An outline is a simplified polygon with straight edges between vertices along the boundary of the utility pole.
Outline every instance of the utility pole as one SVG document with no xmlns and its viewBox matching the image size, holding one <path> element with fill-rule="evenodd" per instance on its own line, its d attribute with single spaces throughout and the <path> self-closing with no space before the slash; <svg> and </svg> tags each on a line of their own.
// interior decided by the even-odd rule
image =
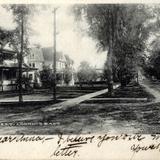
<svg viewBox="0 0 160 160">
<path fill-rule="evenodd" d="M 53 99 L 55 103 L 56 101 L 56 14 L 57 8 L 54 8 L 53 13 L 53 23 L 54 21 L 53 30 L 54 28 L 53 35 L 53 73 L 54 77 L 53 84 Z"/>
<path fill-rule="evenodd" d="M 19 79 L 18 83 L 19 87 L 19 101 L 20 103 L 23 102 L 22 89 L 22 62 L 23 48 L 24 47 L 23 44 L 24 39 L 23 41 L 24 31 L 24 18 L 23 20 L 24 16 L 23 18 L 23 13 L 21 13 L 21 51 L 20 51 L 18 59 L 19 59 Z"/>
</svg>

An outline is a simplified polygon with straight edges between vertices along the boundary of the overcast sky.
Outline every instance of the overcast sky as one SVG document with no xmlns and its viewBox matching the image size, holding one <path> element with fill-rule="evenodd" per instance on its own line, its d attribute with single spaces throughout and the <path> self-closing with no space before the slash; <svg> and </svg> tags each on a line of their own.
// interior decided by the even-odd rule
<svg viewBox="0 0 160 160">
<path fill-rule="evenodd" d="M 84 60 L 88 61 L 92 66 L 96 66 L 98 68 L 102 68 L 106 59 L 106 53 L 97 53 L 97 50 L 95 46 L 96 42 L 94 41 L 84 33 L 82 34 L 77 28 L 76 21 L 75 23 L 73 15 L 69 10 L 69 6 L 64 5 L 62 6 L 58 6 L 57 15 L 57 50 L 69 55 L 74 61 L 75 63 L 75 68 L 77 68 L 80 62 Z M 31 27 L 33 31 L 30 37 L 30 41 L 31 45 L 39 43 L 42 47 L 53 46 L 53 17 L 52 10 L 53 10 L 52 6 L 43 9 L 40 7 L 38 12 L 35 13 L 30 20 L 31 22 Z M 2 27 L 6 29 L 13 29 L 16 25 L 13 21 L 13 17 L 11 13 L 10 13 L 0 6 L 0 27 Z M 85 27 L 86 23 L 81 23 L 82 26 Z"/>
</svg>

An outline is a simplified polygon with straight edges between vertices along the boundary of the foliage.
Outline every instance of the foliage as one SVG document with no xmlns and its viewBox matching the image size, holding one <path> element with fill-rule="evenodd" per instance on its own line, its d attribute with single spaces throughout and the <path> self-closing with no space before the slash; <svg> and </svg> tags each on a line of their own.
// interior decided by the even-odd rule
<svg viewBox="0 0 160 160">
<path fill-rule="evenodd" d="M 47 88 L 52 86 L 53 78 L 54 77 L 52 71 L 49 67 L 45 66 L 44 66 L 42 71 L 40 73 L 40 77 L 42 84 L 43 87 Z"/>
<path fill-rule="evenodd" d="M 97 40 L 97 46 L 99 49 L 107 52 L 107 62 L 105 65 L 105 71 L 107 76 L 108 84 L 110 88 L 109 91 L 111 91 L 113 78 L 113 74 L 121 72 L 121 76 L 122 74 L 131 73 L 132 71 L 137 69 L 138 65 L 138 60 L 145 48 L 145 44 L 147 39 L 149 35 L 147 21 L 152 17 L 150 13 L 147 6 L 140 4 L 141 5 L 111 4 L 107 4 L 103 5 L 99 4 L 91 4 L 87 5 L 82 5 L 74 7 L 74 12 L 76 13 L 76 17 L 80 17 L 84 17 L 88 24 L 88 32 L 90 36 Z M 120 77 L 127 77 L 124 75 Z"/>
<path fill-rule="evenodd" d="M 5 46 L 9 41 L 12 35 L 12 32 L 4 29 L 0 28 L 0 50 L 4 50 L 3 49 Z M 0 56 L 0 63 L 2 63 L 4 59 L 4 57 L 2 56 Z"/>
<path fill-rule="evenodd" d="M 49 88 L 53 87 L 54 78 L 54 74 L 52 69 L 48 66 L 43 66 L 43 70 L 41 71 L 40 72 L 40 81 L 42 82 L 42 86 L 45 88 Z M 56 73 L 56 83 L 58 83 L 62 81 L 62 73 Z"/>
<path fill-rule="evenodd" d="M 30 26 L 29 19 L 30 17 L 33 13 L 35 9 L 34 5 L 20 4 L 12 4 L 10 5 L 5 5 L 4 7 L 12 11 L 14 17 L 14 21 L 15 21 L 17 25 L 15 29 L 12 32 L 12 36 L 10 38 L 9 42 L 10 44 L 13 48 L 18 54 L 21 52 L 21 40 L 22 42 L 21 36 L 22 32 L 21 34 L 22 20 L 23 22 L 23 56 L 24 56 L 29 53 L 29 36 Z"/>
<path fill-rule="evenodd" d="M 0 43 L 1 49 L 7 44 L 12 36 L 12 31 L 10 31 L 0 28 Z"/>
<path fill-rule="evenodd" d="M 159 20 L 160 13 L 160 5 L 157 4 L 152 7 L 152 13 L 154 18 L 154 22 L 153 20 L 151 24 L 150 22 L 150 30 L 152 38 L 150 42 L 148 44 L 148 56 L 145 65 L 144 64 L 143 68 L 145 71 L 146 76 L 153 77 L 159 79 L 160 79 L 160 48 L 160 18 Z"/>
<path fill-rule="evenodd" d="M 152 46 L 154 46 L 154 48 L 151 53 L 151 55 L 150 55 L 146 64 L 144 67 L 145 72 L 150 76 L 152 77 L 153 76 L 158 79 L 160 79 L 160 48 L 155 46 L 158 44 L 156 43 Z M 159 42 L 158 40 L 157 42 Z"/>
<path fill-rule="evenodd" d="M 64 82 L 68 85 L 72 79 L 73 70 L 72 67 L 73 63 L 74 63 L 72 59 L 69 59 L 71 58 L 67 55 L 64 55 L 66 60 L 65 67 L 63 71 L 64 78 Z"/>
<path fill-rule="evenodd" d="M 63 70 L 64 77 L 64 81 L 68 86 L 69 84 L 69 83 L 72 79 L 72 69 L 70 68 L 66 68 Z"/>
<path fill-rule="evenodd" d="M 91 67 L 88 62 L 84 61 L 82 61 L 79 67 L 77 72 L 77 76 L 79 83 L 84 82 L 86 82 L 92 84 L 93 81 L 97 81 L 95 80 L 98 78 L 97 73 L 95 69 L 96 68 Z"/>
</svg>

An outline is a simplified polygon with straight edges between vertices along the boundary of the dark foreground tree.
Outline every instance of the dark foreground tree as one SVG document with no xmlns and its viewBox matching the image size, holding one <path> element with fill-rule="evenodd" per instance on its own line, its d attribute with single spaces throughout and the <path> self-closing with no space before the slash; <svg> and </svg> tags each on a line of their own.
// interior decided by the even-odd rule
<svg viewBox="0 0 160 160">
<path fill-rule="evenodd" d="M 148 43 L 147 52 L 148 52 L 147 57 L 143 66 L 144 72 L 145 70 L 145 75 L 150 78 L 153 78 L 160 79 L 160 17 L 160 5 L 158 4 L 153 6 L 152 7 L 152 12 L 154 21 L 153 21 L 149 24 L 150 28 L 150 33 L 152 37 L 149 44 Z"/>
<path fill-rule="evenodd" d="M 14 21 L 16 22 L 17 26 L 15 30 L 13 31 L 13 35 L 10 40 L 10 44 L 11 44 L 13 48 L 17 53 L 19 68 L 18 84 L 19 86 L 19 102 L 21 102 L 23 101 L 22 90 L 22 68 L 23 58 L 28 52 L 29 54 L 28 44 L 29 46 L 29 36 L 28 32 L 29 26 L 29 16 L 33 10 L 34 6 L 32 5 L 27 5 L 23 4 L 19 5 L 17 4 L 13 4 L 15 5 L 10 5 L 4 6 L 7 8 L 12 11 L 12 12 L 14 16 Z"/>
<path fill-rule="evenodd" d="M 154 42 L 153 40 L 152 47 L 152 51 L 151 49 L 150 54 L 148 58 L 148 61 L 147 61 L 145 66 L 144 67 L 145 72 L 148 76 L 152 78 L 153 77 L 157 79 L 160 79 L 160 48 L 159 43 L 160 45 L 160 39 L 158 38 L 156 38 Z"/>
<path fill-rule="evenodd" d="M 128 58 L 130 59 L 134 54 L 143 50 L 144 49 L 143 44 L 148 36 L 145 31 L 145 22 L 151 17 L 148 15 L 147 8 L 143 5 L 135 5 L 113 4 L 90 4 L 88 5 L 79 5 L 73 6 L 75 15 L 76 13 L 76 18 L 81 20 L 86 19 L 88 26 L 88 32 L 91 37 L 97 40 L 97 47 L 102 50 L 107 52 L 107 62 L 105 68 L 107 74 L 108 90 L 111 95 L 113 91 L 113 69 L 116 66 L 123 69 L 122 66 L 127 69 L 126 63 Z M 126 54 L 132 55 L 126 58 Z M 118 65 L 118 61 L 122 63 Z M 132 47 L 130 50 L 130 46 Z"/>
</svg>

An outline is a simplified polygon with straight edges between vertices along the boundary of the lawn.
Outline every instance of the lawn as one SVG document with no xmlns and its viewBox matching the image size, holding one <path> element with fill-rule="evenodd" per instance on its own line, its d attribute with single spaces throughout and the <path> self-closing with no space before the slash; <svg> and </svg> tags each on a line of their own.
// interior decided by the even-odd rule
<svg viewBox="0 0 160 160">
<path fill-rule="evenodd" d="M 110 97 L 109 93 L 106 93 L 98 96 L 95 98 L 145 98 L 152 99 L 154 98 L 151 94 L 146 91 L 145 91 L 144 87 L 141 86 L 141 85 L 134 83 L 135 84 L 130 84 L 124 87 L 121 87 L 121 86 L 114 90 L 114 94 L 111 96 Z"/>
<path fill-rule="evenodd" d="M 89 86 L 85 86 L 81 88 L 76 86 L 64 87 L 58 87 L 57 90 L 57 95 L 58 93 L 57 97 L 60 99 L 63 99 L 76 98 L 76 97 L 91 93 L 104 89 L 105 89 L 108 87 L 104 85 L 98 86 L 100 85 L 96 86 L 96 85 L 93 87 Z"/>
<path fill-rule="evenodd" d="M 90 86 L 86 86 L 82 88 L 75 86 L 58 86 L 57 89 L 57 99 L 63 99 L 76 98 L 76 97 L 84 95 L 90 93 L 98 91 L 106 88 L 107 87 L 103 85 L 99 86 L 100 85 L 92 87 Z M 53 93 L 51 89 L 36 89 L 31 93 L 24 92 L 23 97 L 24 95 L 24 99 L 43 99 L 45 100 L 52 99 L 53 95 Z M 1 92 L 0 95 L 0 99 L 10 99 L 8 100 L 14 99 L 18 99 L 18 92 L 14 91 L 14 92 L 9 91 L 11 92 Z"/>
</svg>

